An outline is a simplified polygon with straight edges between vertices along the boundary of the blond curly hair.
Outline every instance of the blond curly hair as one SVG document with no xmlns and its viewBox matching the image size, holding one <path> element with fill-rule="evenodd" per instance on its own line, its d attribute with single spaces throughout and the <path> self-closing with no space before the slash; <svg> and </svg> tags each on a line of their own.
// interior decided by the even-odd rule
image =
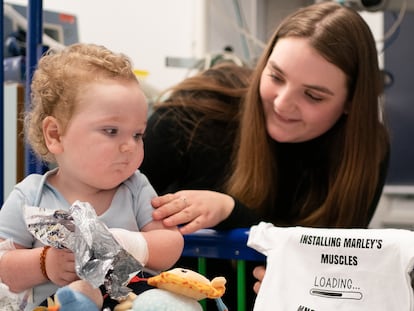
<svg viewBox="0 0 414 311">
<path fill-rule="evenodd" d="M 43 135 L 42 122 L 48 116 L 54 116 L 61 125 L 64 131 L 73 114 L 79 95 L 86 91 L 89 83 L 104 80 L 138 81 L 134 72 L 130 59 L 122 53 L 115 53 L 101 45 L 76 43 L 60 51 L 50 50 L 39 60 L 37 68 L 34 73 L 31 85 L 31 109 L 25 113 L 24 119 L 26 139 L 31 146 L 35 154 L 43 161 L 50 163 L 55 163 L 54 155 L 49 152 Z"/>
</svg>

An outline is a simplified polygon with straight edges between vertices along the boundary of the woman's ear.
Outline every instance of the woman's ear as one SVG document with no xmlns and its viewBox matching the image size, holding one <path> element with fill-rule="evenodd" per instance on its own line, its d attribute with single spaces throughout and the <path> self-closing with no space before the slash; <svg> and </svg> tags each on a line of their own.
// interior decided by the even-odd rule
<svg viewBox="0 0 414 311">
<path fill-rule="evenodd" d="M 350 114 L 349 113 L 349 111 L 351 103 L 350 101 L 346 101 L 344 108 L 343 114 L 344 113 L 346 115 Z"/>
<path fill-rule="evenodd" d="M 51 116 L 48 116 L 43 120 L 42 125 L 43 133 L 46 145 L 49 151 L 53 154 L 58 154 L 62 152 L 63 151 L 63 147 L 61 143 L 61 129 L 59 124 L 56 118 Z"/>
</svg>

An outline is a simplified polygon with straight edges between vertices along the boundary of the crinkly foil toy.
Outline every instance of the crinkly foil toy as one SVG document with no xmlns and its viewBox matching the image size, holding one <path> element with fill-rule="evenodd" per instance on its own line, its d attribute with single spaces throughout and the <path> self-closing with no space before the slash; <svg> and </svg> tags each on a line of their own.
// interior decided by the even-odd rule
<svg viewBox="0 0 414 311">
<path fill-rule="evenodd" d="M 111 298 L 116 299 L 123 299 L 131 290 L 126 286 L 132 276 L 145 268 L 131 255 L 121 247 L 103 222 L 98 219 L 94 209 L 89 203 L 85 202 L 76 201 L 68 211 L 49 209 L 25 205 L 24 210 L 25 218 L 28 229 L 36 239 L 40 240 L 43 244 L 58 248 L 69 248 L 75 255 L 76 272 L 80 278 L 89 281 L 93 286 L 97 287 L 104 285 Z"/>
</svg>

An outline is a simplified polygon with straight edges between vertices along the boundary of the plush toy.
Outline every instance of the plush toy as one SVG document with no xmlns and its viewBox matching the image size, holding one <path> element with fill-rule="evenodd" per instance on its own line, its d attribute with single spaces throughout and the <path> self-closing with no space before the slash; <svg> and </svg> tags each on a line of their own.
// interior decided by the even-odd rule
<svg viewBox="0 0 414 311">
<path fill-rule="evenodd" d="M 222 301 L 221 298 L 225 291 L 225 285 L 226 281 L 224 277 L 217 277 L 210 281 L 202 275 L 191 270 L 180 268 L 176 268 L 171 270 L 163 272 L 153 277 L 147 279 L 148 284 L 158 288 L 148 290 L 136 296 L 131 294 L 127 300 L 122 302 L 115 307 L 114 311 L 202 311 L 202 307 L 198 301 L 207 298 L 216 299 L 218 310 L 222 311 L 226 311 L 227 308 Z"/>
<path fill-rule="evenodd" d="M 161 311 L 201 311 L 203 310 L 200 304 L 197 300 L 178 294 L 161 289 L 156 288 L 141 292 L 138 296 L 130 293 L 127 299 L 116 306 L 115 305 L 114 311 L 154 311 L 152 310 Z"/>
<path fill-rule="evenodd" d="M 54 301 L 50 297 L 48 300 L 48 307 L 37 307 L 32 311 L 70 311 L 74 310 L 97 311 L 101 310 L 103 302 L 102 294 L 99 289 L 93 287 L 89 282 L 83 280 L 75 281 L 68 285 L 58 289 L 58 290 L 54 296 Z"/>
<path fill-rule="evenodd" d="M 153 277 L 146 279 L 138 279 L 135 281 L 145 281 L 156 288 L 147 290 L 140 294 L 129 293 L 125 300 L 116 305 L 114 311 L 202 311 L 203 309 L 198 301 L 206 298 L 215 299 L 219 311 L 228 311 L 221 298 L 225 291 L 225 287 L 226 281 L 224 277 L 217 277 L 210 281 L 200 274 L 191 270 L 179 268 L 175 268 L 161 273 Z M 49 298 L 48 307 L 38 307 L 33 311 L 69 311 L 73 310 L 96 311 L 100 310 L 102 306 L 102 296 L 99 289 L 93 288 L 87 281 L 79 280 L 59 289 L 56 294 L 54 301 Z"/>
<path fill-rule="evenodd" d="M 215 298 L 219 298 L 224 294 L 226 281 L 224 277 L 217 277 L 210 281 L 202 275 L 191 270 L 180 268 L 175 268 L 148 279 L 148 284 L 153 286 L 183 295 L 198 300 L 209 298 L 213 299 Z"/>
</svg>

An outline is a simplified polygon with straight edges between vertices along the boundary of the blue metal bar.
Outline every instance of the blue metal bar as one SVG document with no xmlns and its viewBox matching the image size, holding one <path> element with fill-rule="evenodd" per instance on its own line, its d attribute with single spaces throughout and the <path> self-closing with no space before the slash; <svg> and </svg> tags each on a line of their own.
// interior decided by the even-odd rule
<svg viewBox="0 0 414 311">
<path fill-rule="evenodd" d="M 208 229 L 202 229 L 192 234 L 184 235 L 185 245 L 182 255 L 188 257 L 201 257 L 210 258 L 233 259 L 237 259 L 258 261 L 265 260 L 265 256 L 253 249 L 247 246 L 247 241 L 249 232 L 249 228 L 241 228 L 225 231 L 219 231 Z"/>
<path fill-rule="evenodd" d="M 234 259 L 237 261 L 237 311 L 246 311 L 246 273 L 245 260 L 261 261 L 265 262 L 266 256 L 247 246 L 247 242 L 249 233 L 249 228 L 240 228 L 225 231 L 218 231 L 210 229 L 202 229 L 192 234 L 184 235 L 185 245 L 181 256 L 188 257 L 198 257 L 199 263 L 198 269 L 200 274 L 205 274 L 207 269 L 208 262 L 207 258 Z M 203 307 L 205 311 L 205 305 Z"/>
<path fill-rule="evenodd" d="M 1 67 L 0 74 L 0 81 L 1 85 L 0 90 L 0 102 L 1 106 L 0 111 L 0 121 L 2 125 L 1 127 L 2 129 L 0 137 L 1 148 L 0 155 L 0 174 L 1 178 L 0 187 L 0 196 L 3 203 L 4 191 L 4 152 L 5 148 L 4 143 L 4 131 L 5 133 L 4 124 L 4 45 L 3 41 L 0 50 Z M 4 37 L 4 7 L 3 1 L 1 1 L 0 10 L 0 16 L 3 16 L 2 20 L 0 23 L 0 35 L 2 42 Z"/>
<path fill-rule="evenodd" d="M 43 51 L 42 39 L 43 31 L 43 15 L 42 0 L 28 0 L 27 15 L 28 24 L 27 35 L 27 44 L 26 67 L 25 110 L 28 111 L 31 109 L 30 86 L 31 85 L 32 77 L 38 61 L 42 55 Z M 44 164 L 35 157 L 30 147 L 26 143 L 25 150 L 25 174 L 27 175 L 33 173 L 44 173 L 45 169 Z"/>
</svg>

